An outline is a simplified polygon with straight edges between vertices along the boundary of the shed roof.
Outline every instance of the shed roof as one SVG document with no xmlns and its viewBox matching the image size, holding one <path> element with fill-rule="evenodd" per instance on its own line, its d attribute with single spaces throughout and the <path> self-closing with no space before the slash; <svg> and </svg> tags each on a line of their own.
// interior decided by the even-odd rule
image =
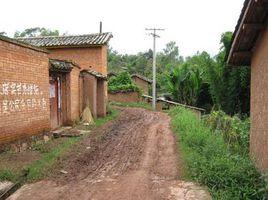
<svg viewBox="0 0 268 200">
<path fill-rule="evenodd" d="M 233 35 L 231 48 L 228 54 L 227 60 L 228 64 L 235 65 L 233 66 L 250 65 L 251 63 L 251 58 L 254 47 L 259 36 L 263 29 L 267 26 L 268 6 L 268 0 L 245 0 L 243 8 Z"/>
<path fill-rule="evenodd" d="M 143 76 L 139 74 L 134 74 L 130 77 L 134 78 L 132 77 L 136 77 L 142 80 L 151 84 L 152 82 L 152 80 L 148 79 L 148 78 Z"/>
<path fill-rule="evenodd" d="M 50 48 L 57 47 L 61 47 L 86 46 L 84 47 L 91 46 L 96 46 L 103 45 L 107 44 L 112 37 L 113 37 L 111 33 L 98 33 L 96 34 L 77 35 L 69 36 L 51 36 L 39 37 L 21 38 L 17 38 L 21 41 L 31 44 L 35 46 L 42 47 Z"/>
<path fill-rule="evenodd" d="M 75 66 L 79 68 L 76 64 L 70 61 L 54 59 L 49 59 L 49 70 L 53 72 L 70 72 Z"/>
<path fill-rule="evenodd" d="M 3 41 L 16 45 L 27 48 L 34 50 L 39 52 L 48 53 L 48 50 L 38 47 L 32 45 L 18 40 L 11 38 L 1 35 L 0 36 L 0 40 Z"/>
<path fill-rule="evenodd" d="M 87 73 L 97 78 L 98 79 L 107 80 L 107 76 L 104 75 L 96 71 L 92 70 L 84 70 L 80 71 L 83 73 Z"/>
</svg>

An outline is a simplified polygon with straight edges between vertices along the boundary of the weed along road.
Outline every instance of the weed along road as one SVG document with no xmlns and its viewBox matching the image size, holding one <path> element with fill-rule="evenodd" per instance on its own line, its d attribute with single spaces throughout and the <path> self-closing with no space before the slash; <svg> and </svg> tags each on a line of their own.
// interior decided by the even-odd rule
<svg viewBox="0 0 268 200">
<path fill-rule="evenodd" d="M 66 158 L 59 161 L 59 162 L 49 177 L 42 181 L 22 186 L 19 190 L 9 197 L 9 200 L 42 200 L 68 199 L 87 200 L 127 200 L 176 199 L 189 200 L 195 199 L 202 200 L 210 199 L 210 196 L 201 188 L 191 183 L 180 181 L 180 173 L 178 169 L 178 155 L 176 147 L 176 141 L 170 127 L 170 119 L 168 115 L 158 112 L 154 112 L 139 108 L 124 108 L 116 120 L 109 122 L 103 126 L 98 128 L 89 136 L 84 139 L 71 150 Z M 67 173 L 60 173 L 62 169 Z"/>
</svg>

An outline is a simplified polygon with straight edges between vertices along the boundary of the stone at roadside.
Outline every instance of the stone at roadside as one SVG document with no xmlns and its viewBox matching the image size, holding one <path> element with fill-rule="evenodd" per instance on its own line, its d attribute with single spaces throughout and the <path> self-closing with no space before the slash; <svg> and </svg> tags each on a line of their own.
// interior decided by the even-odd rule
<svg viewBox="0 0 268 200">
<path fill-rule="evenodd" d="M 195 199 L 204 200 L 212 200 L 212 199 L 206 188 L 204 188 L 194 183 L 181 181 L 178 183 L 173 184 L 170 188 L 169 187 L 171 193 L 169 197 L 170 199 L 183 200 L 197 200 Z"/>
<path fill-rule="evenodd" d="M 28 146 L 27 143 L 23 143 L 21 146 L 20 152 L 21 151 L 22 152 L 27 150 Z"/>
<path fill-rule="evenodd" d="M 0 196 L 10 189 L 13 185 L 13 183 L 11 182 L 5 181 L 7 182 L 0 182 Z"/>
<path fill-rule="evenodd" d="M 44 136 L 44 142 L 46 143 L 50 140 L 49 136 L 45 135 Z"/>
<path fill-rule="evenodd" d="M 68 172 L 64 170 L 60 170 L 61 173 L 64 174 L 68 174 Z"/>
</svg>

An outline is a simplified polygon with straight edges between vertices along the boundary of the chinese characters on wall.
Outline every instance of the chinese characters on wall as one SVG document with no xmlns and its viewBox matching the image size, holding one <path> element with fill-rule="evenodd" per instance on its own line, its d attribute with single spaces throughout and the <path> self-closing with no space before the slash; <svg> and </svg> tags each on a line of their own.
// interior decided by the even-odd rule
<svg viewBox="0 0 268 200">
<path fill-rule="evenodd" d="M 5 115 L 10 114 L 15 112 L 19 112 L 27 110 L 38 109 L 45 109 L 47 105 L 46 99 L 44 98 L 43 97 L 43 92 L 42 92 L 37 84 L 28 83 L 14 82 L 3 82 L 5 83 L 0 83 L 0 115 Z"/>
</svg>

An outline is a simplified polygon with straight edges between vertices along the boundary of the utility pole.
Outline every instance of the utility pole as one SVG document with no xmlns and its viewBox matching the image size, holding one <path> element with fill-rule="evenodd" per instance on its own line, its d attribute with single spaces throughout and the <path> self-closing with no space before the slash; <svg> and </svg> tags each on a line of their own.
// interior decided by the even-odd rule
<svg viewBox="0 0 268 200">
<path fill-rule="evenodd" d="M 146 28 L 146 31 L 152 31 L 149 35 L 153 36 L 153 86 L 152 90 L 153 89 L 152 93 L 153 98 L 152 102 L 152 106 L 155 111 L 156 107 L 156 38 L 160 38 L 160 36 L 155 33 L 158 31 L 164 31 L 164 29 L 156 28 Z"/>
</svg>

